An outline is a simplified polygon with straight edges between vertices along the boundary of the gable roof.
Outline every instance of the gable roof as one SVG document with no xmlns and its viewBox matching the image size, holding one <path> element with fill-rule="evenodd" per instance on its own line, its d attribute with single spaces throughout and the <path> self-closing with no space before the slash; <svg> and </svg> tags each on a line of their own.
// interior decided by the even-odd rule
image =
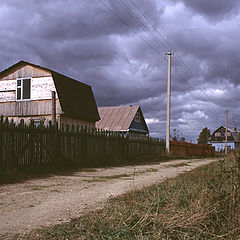
<svg viewBox="0 0 240 240">
<path fill-rule="evenodd" d="M 142 112 L 140 106 L 136 105 L 137 106 L 130 105 L 132 106 L 124 106 L 104 107 L 98 108 L 101 120 L 97 122 L 96 123 L 96 127 L 100 129 L 103 129 L 113 131 L 128 131 L 133 120 L 138 110 L 141 114 L 143 116 Z M 147 126 L 143 117 L 143 121 L 144 127 L 145 127 L 147 132 L 149 132 Z"/>
<path fill-rule="evenodd" d="M 36 68 L 44 70 L 51 73 L 57 92 L 62 110 L 66 116 L 76 118 L 87 121 L 92 121 L 94 122 L 99 120 L 100 118 L 94 96 L 92 90 L 91 86 L 75 80 L 52 70 L 47 68 L 43 67 L 27 62 L 23 61 L 19 61 L 19 62 L 6 69 L 0 73 L 0 78 L 26 65 L 29 65 Z"/>
<path fill-rule="evenodd" d="M 238 142 L 238 139 L 239 131 L 231 127 L 228 127 L 227 130 L 229 133 L 230 131 L 234 140 L 234 142 Z M 211 142 L 214 137 L 215 133 L 222 129 L 224 129 L 224 131 L 226 131 L 225 129 L 227 129 L 223 126 L 220 127 L 216 130 L 214 131 L 211 137 Z"/>
</svg>

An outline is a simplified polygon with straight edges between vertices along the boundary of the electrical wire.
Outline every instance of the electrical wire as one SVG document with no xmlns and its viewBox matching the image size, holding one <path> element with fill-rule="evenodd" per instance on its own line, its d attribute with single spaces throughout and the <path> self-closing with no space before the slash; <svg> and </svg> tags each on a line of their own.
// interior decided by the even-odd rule
<svg viewBox="0 0 240 240">
<path fill-rule="evenodd" d="M 165 47 L 163 43 L 160 44 L 164 46 L 165 50 L 166 49 L 169 51 L 171 51 L 168 49 L 174 49 L 172 45 L 173 44 L 170 44 L 160 32 L 156 29 L 148 18 L 140 9 L 135 3 L 133 0 L 130 0 L 130 1 L 133 5 L 144 18 L 149 24 L 153 29 L 153 30 L 157 32 L 157 33 L 167 46 L 168 47 Z M 192 72 L 187 66 L 180 56 L 176 52 L 177 57 L 176 62 L 181 66 L 191 79 L 194 79 L 194 76 Z M 207 91 L 202 89 L 203 94 L 207 97 L 208 100 L 212 102 L 221 109 L 225 111 L 225 109 L 219 104 L 217 102 L 213 97 L 211 97 L 204 91 Z M 189 85 L 188 81 L 184 81 L 188 84 Z M 198 83 L 200 86 L 199 82 Z M 178 59 L 179 57 L 179 61 Z M 160 40 L 159 41 L 160 43 Z"/>
<path fill-rule="evenodd" d="M 122 18 L 111 9 L 113 8 L 111 8 L 106 4 L 105 3 L 103 0 L 97 0 L 100 1 L 103 5 L 103 6 L 115 16 L 120 22 L 126 26 L 133 32 L 141 39 L 146 43 L 144 44 L 146 44 L 155 51 L 159 53 L 160 55 L 161 53 L 160 51 L 153 46 L 139 34 L 138 33 L 138 32 L 133 29 L 128 23 L 121 19 Z"/>
<path fill-rule="evenodd" d="M 141 21 L 133 12 L 122 0 L 115 0 L 119 5 L 119 6 L 123 8 L 130 17 L 132 17 L 132 18 L 139 26 L 142 30 L 146 32 L 149 37 L 159 46 L 160 46 L 161 49 L 162 47 L 163 53 L 167 51 L 168 49 L 156 38 L 154 34 L 152 34 L 152 32 L 148 30 L 148 29 Z"/>
<path fill-rule="evenodd" d="M 171 51 L 168 49 L 174 49 L 170 43 L 163 36 L 152 24 L 151 22 L 141 10 L 134 2 L 133 0 L 129 0 L 132 4 L 138 11 L 158 35 L 161 39 L 161 40 L 150 30 L 141 20 L 138 16 L 137 17 L 128 5 L 124 4 L 122 0 L 118 0 L 114 1 L 130 16 L 132 20 L 136 22 L 138 26 L 142 29 L 153 42 L 151 42 L 147 39 L 143 38 L 140 34 L 125 21 L 121 17 L 121 16 L 114 11 L 112 7 L 107 5 L 103 0 L 98 0 L 103 4 L 106 9 L 110 12 L 123 24 L 127 27 L 133 32 L 151 48 L 151 49 L 159 54 L 162 54 L 162 51 Z M 175 53 L 176 57 L 175 60 L 176 66 L 174 67 L 176 72 L 181 79 L 189 85 L 189 87 L 195 91 L 196 89 L 196 85 L 200 86 L 201 84 L 194 76 L 194 75 L 178 53 Z M 222 113 L 223 109 L 225 112 L 225 110 L 212 96 L 210 97 L 206 90 L 201 89 L 201 94 L 198 92 L 195 93 L 203 99 L 206 99 L 213 104 L 218 107 L 217 109 Z M 195 80 L 194 85 L 190 82 L 186 80 L 179 71 L 179 70 L 183 72 L 190 79 Z M 157 47 L 153 45 L 154 42 L 157 46 Z M 178 71 L 177 66 L 179 69 Z"/>
</svg>

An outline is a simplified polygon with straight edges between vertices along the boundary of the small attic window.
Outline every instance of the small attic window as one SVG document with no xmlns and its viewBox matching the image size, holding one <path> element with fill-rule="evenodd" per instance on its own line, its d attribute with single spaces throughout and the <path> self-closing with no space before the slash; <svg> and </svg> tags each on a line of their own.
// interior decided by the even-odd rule
<svg viewBox="0 0 240 240">
<path fill-rule="evenodd" d="M 29 100 L 31 96 L 31 78 L 18 78 L 17 80 L 16 89 L 17 87 L 16 92 L 16 100 L 20 101 L 21 100 Z"/>
<path fill-rule="evenodd" d="M 141 113 L 137 112 L 134 118 L 135 122 L 140 122 L 140 114 Z"/>
</svg>

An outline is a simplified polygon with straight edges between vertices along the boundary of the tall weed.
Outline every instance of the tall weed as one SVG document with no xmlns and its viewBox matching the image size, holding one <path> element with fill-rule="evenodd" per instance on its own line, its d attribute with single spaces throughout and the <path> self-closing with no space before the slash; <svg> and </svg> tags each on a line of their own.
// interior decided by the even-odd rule
<svg viewBox="0 0 240 240">
<path fill-rule="evenodd" d="M 222 239 L 231 240 L 239 239 L 240 233 L 240 203 L 239 199 L 240 195 L 240 153 L 236 152 L 235 157 L 222 158 L 218 161 L 209 165 L 198 168 L 190 172 L 182 174 L 174 179 L 170 179 L 160 184 L 127 194 L 117 198 L 110 200 L 108 206 L 101 210 L 93 212 L 77 219 L 73 219 L 71 222 L 35 231 L 29 235 L 25 235 L 23 239 L 127 239 L 143 239 L 186 240 L 190 239 L 201 240 L 205 239 L 210 240 L 217 240 Z"/>
</svg>

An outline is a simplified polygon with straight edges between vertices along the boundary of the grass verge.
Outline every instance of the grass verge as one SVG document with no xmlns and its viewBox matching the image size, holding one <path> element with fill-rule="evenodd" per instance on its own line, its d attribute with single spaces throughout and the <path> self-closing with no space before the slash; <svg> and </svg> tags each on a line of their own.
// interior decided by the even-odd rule
<svg viewBox="0 0 240 240">
<path fill-rule="evenodd" d="M 76 219 L 73 219 L 68 223 L 61 224 L 36 230 L 27 235 L 21 236 L 15 236 L 15 239 L 52 239 L 64 240 L 77 239 L 161 239 L 167 240 L 188 239 L 202 240 L 205 239 L 211 240 L 220 239 L 239 239 L 240 231 L 240 157 L 238 154 L 235 158 L 221 159 L 217 162 L 196 169 L 190 172 L 182 174 L 176 178 L 168 180 L 160 184 L 127 194 L 120 197 L 109 200 L 109 204 L 104 209 L 92 212 Z"/>
</svg>

